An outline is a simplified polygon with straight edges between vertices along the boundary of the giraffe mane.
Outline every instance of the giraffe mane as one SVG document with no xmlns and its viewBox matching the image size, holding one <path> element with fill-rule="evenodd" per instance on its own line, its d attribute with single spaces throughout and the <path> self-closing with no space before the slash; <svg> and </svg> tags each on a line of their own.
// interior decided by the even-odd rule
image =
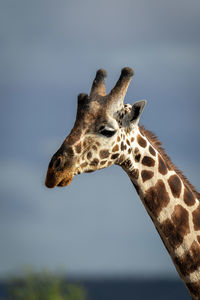
<svg viewBox="0 0 200 300">
<path fill-rule="evenodd" d="M 191 189 L 191 190 L 200 201 L 200 194 L 196 189 L 189 181 L 182 171 L 178 169 L 178 168 L 172 161 L 170 157 L 166 154 L 165 150 L 162 146 L 162 143 L 154 133 L 144 128 L 146 127 L 143 126 L 139 126 L 140 131 L 149 141 L 161 155 L 165 160 L 166 161 L 169 168 L 174 170 L 179 176 L 187 187 Z"/>
</svg>

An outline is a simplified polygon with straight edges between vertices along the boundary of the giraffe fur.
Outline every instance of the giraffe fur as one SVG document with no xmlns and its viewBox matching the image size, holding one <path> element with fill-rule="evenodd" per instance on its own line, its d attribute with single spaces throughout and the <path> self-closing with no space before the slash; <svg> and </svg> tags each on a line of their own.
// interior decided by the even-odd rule
<svg viewBox="0 0 200 300">
<path fill-rule="evenodd" d="M 141 115 L 146 104 L 146 100 L 139 101 L 132 105 L 123 103 L 128 86 L 133 75 L 133 70 L 129 68 L 124 68 L 118 81 L 110 93 L 106 95 L 105 83 L 106 71 L 102 69 L 98 70 L 91 89 L 90 95 L 80 94 L 78 98 L 78 104 L 76 120 L 72 130 L 56 153 L 52 157 L 48 167 L 45 184 L 50 188 L 58 186 L 64 187 L 70 184 L 75 176 L 87 172 L 91 172 L 108 167 L 114 164 L 121 166 L 128 175 L 154 224 L 179 274 L 193 299 L 200 299 L 200 195 L 181 172 L 176 168 L 167 155 L 155 135 L 138 124 Z"/>
</svg>

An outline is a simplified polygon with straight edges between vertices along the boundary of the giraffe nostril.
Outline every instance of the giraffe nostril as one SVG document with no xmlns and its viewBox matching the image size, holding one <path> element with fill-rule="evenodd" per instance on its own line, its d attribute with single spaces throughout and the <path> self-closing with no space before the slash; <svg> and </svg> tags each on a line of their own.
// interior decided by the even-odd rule
<svg viewBox="0 0 200 300">
<path fill-rule="evenodd" d="M 61 164 L 61 158 L 59 157 L 54 163 L 54 168 L 58 168 Z"/>
</svg>

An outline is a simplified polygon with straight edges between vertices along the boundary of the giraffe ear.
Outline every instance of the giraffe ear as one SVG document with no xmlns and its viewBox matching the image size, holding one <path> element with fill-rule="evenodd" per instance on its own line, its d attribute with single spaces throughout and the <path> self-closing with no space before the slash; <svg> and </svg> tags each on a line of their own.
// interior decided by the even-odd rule
<svg viewBox="0 0 200 300">
<path fill-rule="evenodd" d="M 147 102 L 146 100 L 142 100 L 137 102 L 132 106 L 132 109 L 130 113 L 130 115 L 129 122 L 133 124 L 136 124 L 137 125 L 139 121 L 140 117 Z"/>
</svg>

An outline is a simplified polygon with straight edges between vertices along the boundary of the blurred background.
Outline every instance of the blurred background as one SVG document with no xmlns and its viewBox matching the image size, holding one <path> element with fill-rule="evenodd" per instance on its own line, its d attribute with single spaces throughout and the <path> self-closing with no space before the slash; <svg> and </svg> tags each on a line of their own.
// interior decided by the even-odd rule
<svg viewBox="0 0 200 300">
<path fill-rule="evenodd" d="M 125 102 L 129 103 L 146 98 L 148 102 L 140 122 L 158 135 L 169 155 L 195 186 L 200 190 L 199 175 L 199 155 L 200 141 L 199 137 L 200 81 L 200 1 L 172 0 L 167 1 L 151 0 L 106 0 L 97 1 L 59 0 L 33 0 L 0 0 L 0 129 L 1 133 L 0 162 L 0 276 L 2 280 L 7 276 L 20 273 L 26 265 L 30 266 L 37 272 L 47 269 L 53 272 L 61 272 L 74 279 L 93 280 L 104 282 L 126 280 L 143 280 L 150 299 L 156 299 L 159 284 L 155 284 L 155 294 L 149 295 L 149 282 L 159 279 L 164 283 L 177 281 L 179 294 L 182 293 L 182 299 L 189 299 L 186 292 L 152 223 L 126 174 L 118 167 L 113 167 L 91 174 L 78 175 L 68 188 L 48 190 L 44 185 L 45 176 L 49 160 L 73 127 L 77 104 L 77 95 L 81 92 L 89 93 L 97 68 L 105 68 L 109 74 L 106 83 L 108 92 L 119 77 L 122 66 L 134 67 L 135 75 L 126 95 Z M 139 285 L 132 284 L 125 299 L 132 299 Z M 106 297 L 94 298 L 103 293 L 103 285 L 92 299 L 106 299 Z M 111 294 L 108 299 L 118 299 L 116 295 Z M 168 295 L 173 292 L 170 286 L 167 290 Z"/>
</svg>

